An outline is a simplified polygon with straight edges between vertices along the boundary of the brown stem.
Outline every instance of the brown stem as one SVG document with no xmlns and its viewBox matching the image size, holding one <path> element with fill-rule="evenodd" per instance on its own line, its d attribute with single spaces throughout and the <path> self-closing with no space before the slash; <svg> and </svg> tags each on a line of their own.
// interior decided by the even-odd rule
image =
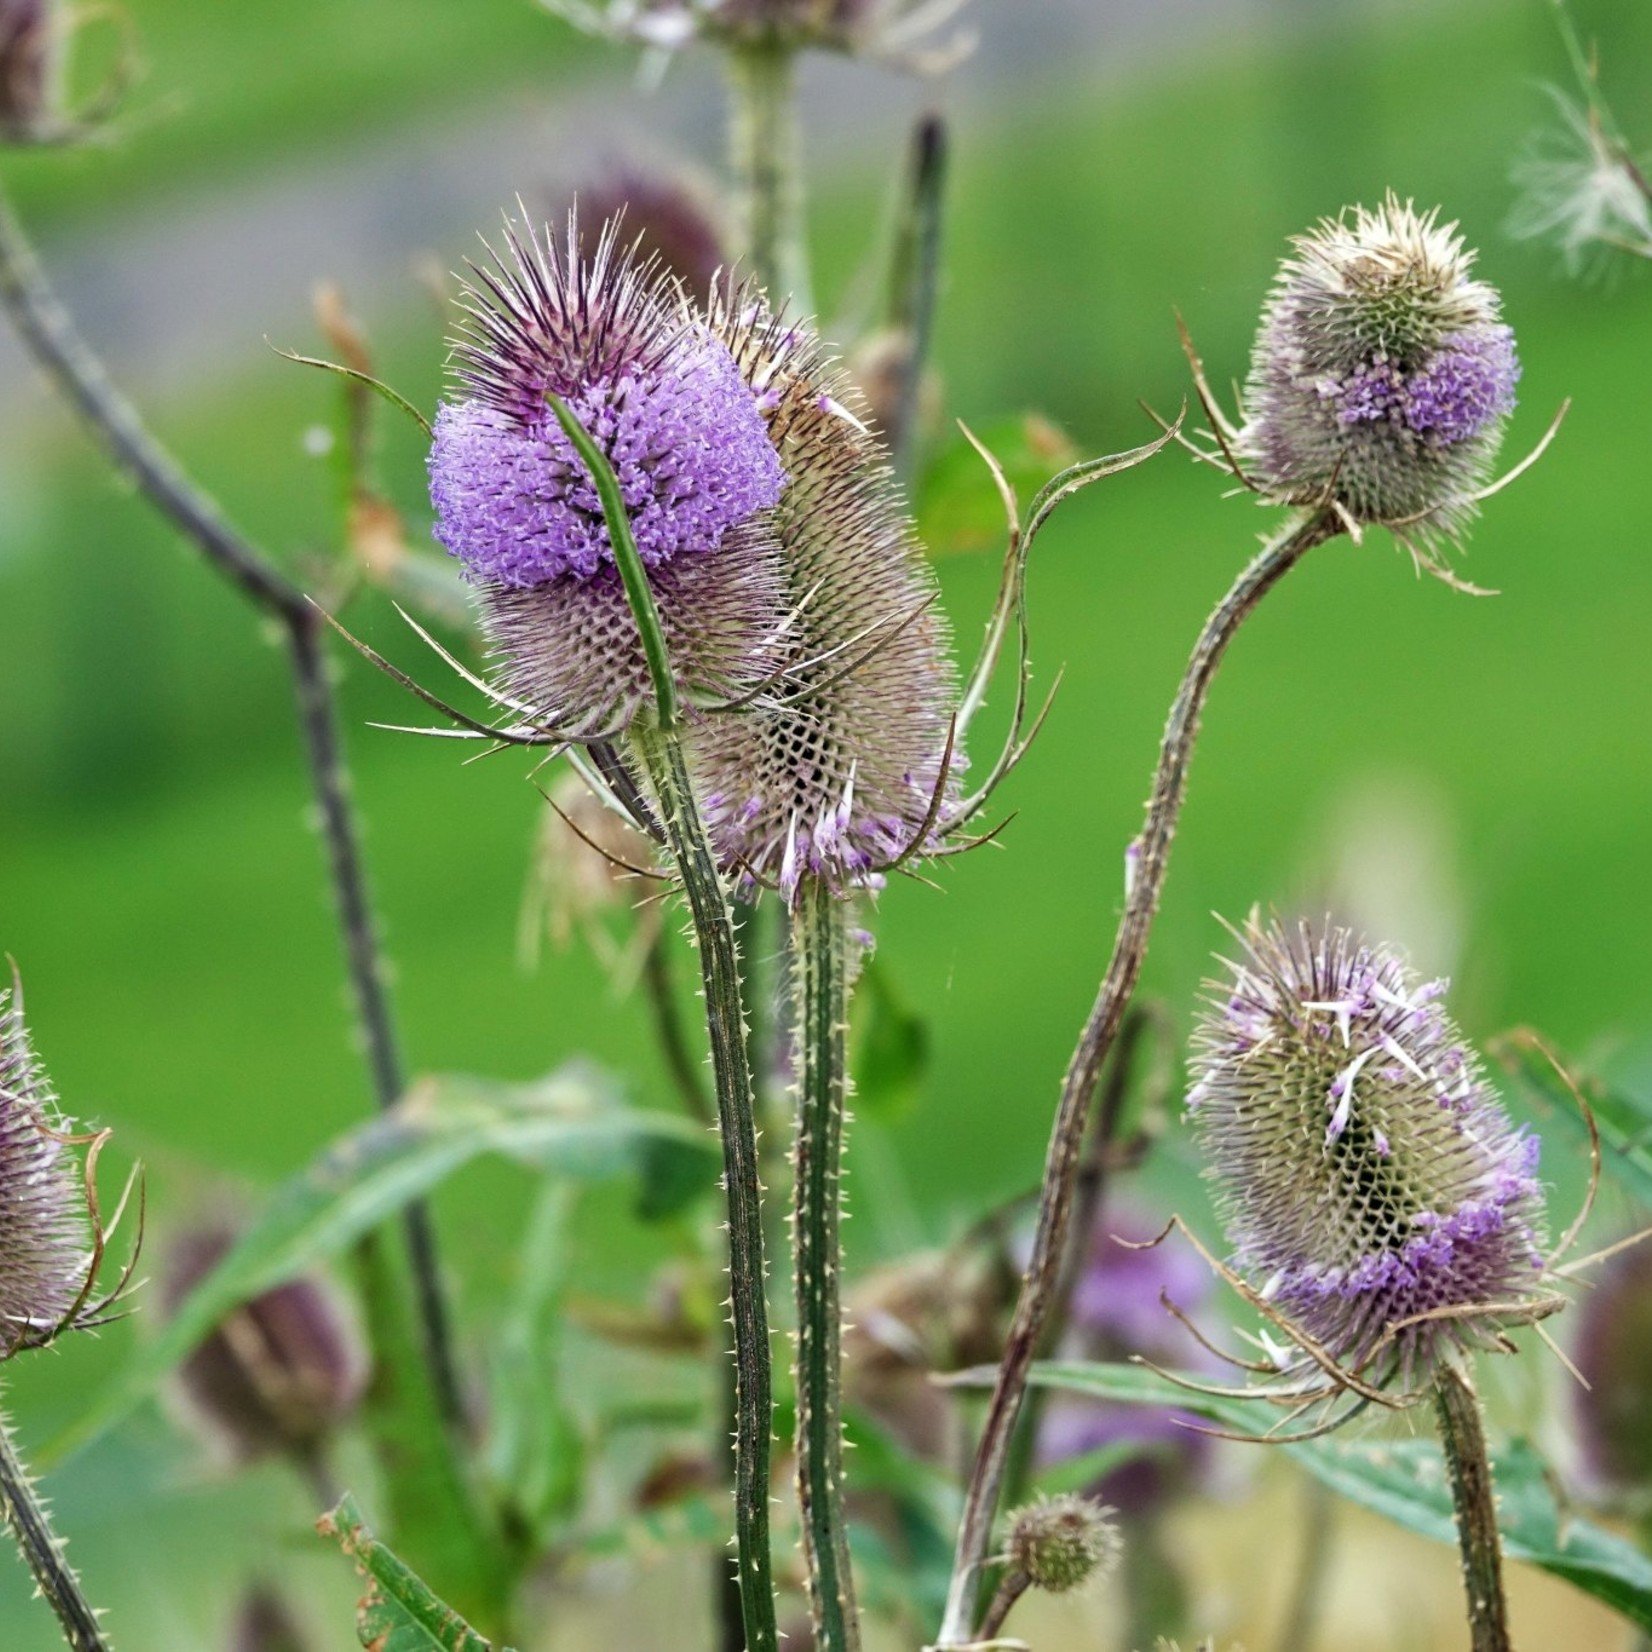
<svg viewBox="0 0 1652 1652">
<path fill-rule="evenodd" d="M 350 983 L 362 1029 L 376 1102 L 385 1110 L 400 1100 L 404 1085 L 385 977 L 338 731 L 335 695 L 320 635 L 321 618 L 297 585 L 231 524 L 217 504 L 196 486 L 112 381 L 53 290 L 8 202 L 0 190 L 0 301 L 44 373 L 82 417 L 95 440 L 146 496 L 252 604 L 278 621 L 285 633 L 309 774 L 320 818 Z M 413 1203 L 404 1218 L 431 1378 L 450 1424 L 459 1420 L 460 1397 L 445 1304 L 427 1208 Z"/>
<path fill-rule="evenodd" d="M 1309 551 L 1341 532 L 1335 515 L 1318 510 L 1288 526 L 1263 546 L 1204 624 L 1171 709 L 1143 827 L 1127 853 L 1125 902 L 1108 968 L 1065 1077 L 1048 1151 L 1034 1245 L 967 1490 L 940 1647 L 965 1646 L 972 1637 L 977 1592 L 1004 1483 L 1011 1441 L 1057 1287 L 1067 1243 L 1090 1106 L 1105 1059 L 1114 1042 L 1140 972 L 1164 882 L 1203 705 L 1222 658 L 1240 626 L 1265 596 Z"/>
<path fill-rule="evenodd" d="M 1454 1499 L 1473 1652 L 1511 1652 L 1512 1645 L 1502 1573 L 1502 1550 L 1496 1512 L 1496 1496 L 1478 1397 L 1467 1371 L 1447 1362 L 1436 1377 L 1435 1401 L 1443 1448 Z"/>
<path fill-rule="evenodd" d="M 997 1637 L 1014 1606 L 1029 1589 L 1031 1581 L 1024 1572 L 1011 1568 L 1004 1573 L 982 1619 L 979 1629 L 979 1640 L 990 1641 Z"/>
</svg>

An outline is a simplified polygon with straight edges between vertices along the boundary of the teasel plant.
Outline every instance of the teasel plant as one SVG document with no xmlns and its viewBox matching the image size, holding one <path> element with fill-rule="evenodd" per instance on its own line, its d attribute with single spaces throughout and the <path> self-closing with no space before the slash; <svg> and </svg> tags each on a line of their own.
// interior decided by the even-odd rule
<svg viewBox="0 0 1652 1652">
<path fill-rule="evenodd" d="M 45 1071 L 34 1051 L 25 1017 L 21 980 L 13 967 L 10 988 L 0 992 L 0 1372 L 11 1360 L 54 1344 L 70 1333 L 95 1330 L 120 1317 L 133 1282 L 142 1240 L 143 1198 L 140 1172 L 133 1170 L 113 1214 L 104 1216 L 96 1175 L 109 1132 L 78 1133 L 62 1112 Z M 107 1652 L 110 1643 L 55 1530 L 47 1503 L 22 1462 L 11 1429 L 0 1415 L 0 1512 L 72 1652 Z M 128 1257 L 111 1285 L 103 1279 L 111 1242 L 135 1196 L 135 1234 Z"/>
<path fill-rule="evenodd" d="M 85 425 L 92 439 L 153 507 L 282 639 L 292 682 L 307 776 L 314 803 L 350 993 L 375 1106 L 386 1112 L 402 1098 L 406 1075 L 359 824 L 352 805 L 349 763 L 340 733 L 336 688 L 322 615 L 276 559 L 234 523 L 151 429 L 138 408 L 123 394 L 58 294 L 0 180 L 0 303 L 44 377 Z M 403 1214 L 405 1263 L 388 1256 L 376 1236 L 362 1240 L 357 1256 L 370 1310 L 381 1319 L 372 1338 L 377 1357 L 389 1346 L 411 1341 L 423 1369 L 379 1376 L 404 1391 L 422 1384 L 420 1403 L 435 1413 L 450 1445 L 461 1428 L 461 1383 L 434 1230 L 425 1204 L 415 1201 Z M 89 140 L 113 113 L 128 76 L 123 72 L 91 108 L 70 115 L 64 108 L 62 57 L 69 13 L 51 0 L 3 0 L 0 12 L 0 163 L 10 147 Z M 454 1505 L 468 1496 L 450 1462 Z"/>
<path fill-rule="evenodd" d="M 991 1564 L 992 1535 L 1034 1362 L 1045 1345 L 1070 1245 L 1075 1195 L 1093 1097 L 1139 978 L 1166 876 L 1202 711 L 1227 647 L 1261 602 L 1310 552 L 1345 535 L 1358 547 L 1373 527 L 1388 528 L 1419 572 L 1480 595 L 1447 560 L 1482 504 L 1537 461 L 1557 431 L 1565 406 L 1531 454 L 1499 479 L 1490 479 L 1519 375 L 1514 345 L 1496 290 L 1472 274 L 1474 257 L 1452 226 L 1391 194 L 1375 208 L 1355 207 L 1298 238 L 1265 304 L 1241 409 L 1235 418 L 1219 407 L 1185 325 L 1181 336 L 1208 429 L 1202 439 L 1161 418 L 1158 422 L 1201 463 L 1219 470 L 1262 503 L 1290 512 L 1205 621 L 1172 704 L 1141 830 L 1124 851 L 1124 904 L 1110 959 L 1063 1082 L 1049 1147 L 1032 1252 L 966 1488 L 947 1606 L 936 1647 L 945 1652 L 977 1646 Z"/>
</svg>

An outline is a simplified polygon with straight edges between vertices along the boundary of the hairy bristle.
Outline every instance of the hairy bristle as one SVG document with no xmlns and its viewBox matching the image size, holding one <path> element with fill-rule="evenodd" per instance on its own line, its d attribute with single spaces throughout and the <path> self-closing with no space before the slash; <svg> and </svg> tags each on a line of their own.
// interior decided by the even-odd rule
<svg viewBox="0 0 1652 1652">
<path fill-rule="evenodd" d="M 1344 1364 L 1358 1364 L 1385 1342 L 1393 1327 L 1419 1313 L 1447 1310 L 1463 1314 L 1415 1325 L 1387 1343 L 1384 1362 L 1407 1373 L 1433 1358 L 1445 1343 L 1481 1343 L 1492 1318 L 1473 1309 L 1531 1300 L 1540 1285 L 1542 1207 L 1535 1136 L 1511 1126 L 1479 1063 L 1441 1004 L 1445 982 L 1421 982 L 1393 951 L 1365 944 L 1343 929 L 1253 923 L 1244 931 L 1245 956 L 1216 984 L 1197 1034 L 1188 1105 L 1238 1264 L 1278 1308 Z"/>
</svg>

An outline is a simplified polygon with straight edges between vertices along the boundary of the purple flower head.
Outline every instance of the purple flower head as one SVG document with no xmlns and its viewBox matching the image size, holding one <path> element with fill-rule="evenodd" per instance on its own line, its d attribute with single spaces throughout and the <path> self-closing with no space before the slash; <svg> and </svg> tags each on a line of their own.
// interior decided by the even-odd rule
<svg viewBox="0 0 1652 1652">
<path fill-rule="evenodd" d="M 1582 1296 L 1574 1360 L 1585 1381 L 1573 1393 L 1573 1412 L 1590 1480 L 1606 1491 L 1644 1497 L 1652 1483 L 1652 1249 L 1643 1242 L 1619 1253 L 1592 1275 L 1593 1288 Z"/>
<path fill-rule="evenodd" d="M 1473 513 L 1473 494 L 1488 478 L 1515 395 L 1519 366 L 1495 289 L 1469 275 L 1475 258 L 1453 230 L 1391 196 L 1374 212 L 1360 207 L 1296 240 L 1296 255 L 1283 265 L 1265 311 L 1253 356 L 1240 449 L 1250 474 L 1272 497 L 1293 504 L 1315 503 L 1332 494 L 1357 521 L 1406 523 L 1430 537 L 1455 538 Z"/>
<path fill-rule="evenodd" d="M 1447 1345 L 1480 1345 L 1492 1327 L 1479 1305 L 1529 1302 L 1540 1293 L 1543 1209 L 1535 1137 L 1513 1126 L 1441 1002 L 1445 982 L 1421 982 L 1393 951 L 1366 944 L 1343 930 L 1253 921 L 1242 936 L 1246 954 L 1213 989 L 1196 1038 L 1188 1105 L 1238 1265 L 1278 1310 L 1349 1368 L 1380 1354 L 1378 1377 L 1422 1373 Z"/>
<path fill-rule="evenodd" d="M 55 34 L 61 24 L 47 0 L 0 0 L 0 142 L 10 137 L 26 138 L 49 117 L 55 76 Z"/>
<path fill-rule="evenodd" d="M 964 765 L 960 753 L 945 761 L 956 679 L 933 571 L 922 552 L 881 446 L 867 428 L 863 401 L 811 331 L 769 313 L 749 290 L 725 290 L 713 307 L 711 328 L 730 350 L 769 421 L 769 432 L 791 480 L 772 518 L 784 585 L 784 681 L 740 715 L 711 719 L 692 749 L 713 837 L 726 861 L 792 898 L 804 877 L 820 878 L 838 890 L 877 886 L 882 871 L 914 847 L 921 851 L 937 837 L 935 803 L 953 800 Z"/>
<path fill-rule="evenodd" d="M 684 690 L 724 694 L 767 672 L 764 642 L 780 623 L 771 516 L 787 482 L 760 409 L 730 353 L 655 264 L 638 264 L 619 250 L 610 224 L 588 258 L 573 218 L 564 246 L 508 226 L 509 258 L 475 270 L 455 351 L 459 396 L 439 409 L 429 467 L 438 536 L 481 590 L 484 627 L 499 658 L 504 683 L 545 725 L 589 731 L 630 720 L 649 692 L 645 659 L 615 563 L 596 489 L 550 410 L 548 395 L 560 395 L 606 453 L 618 479 Z"/>
<path fill-rule="evenodd" d="M 365 1388 L 366 1362 L 353 1328 L 333 1291 L 317 1279 L 301 1276 L 278 1285 L 234 1309 L 178 1369 L 178 1391 L 191 1416 L 238 1461 L 248 1461 L 281 1451 L 308 1460 L 353 1410 Z M 173 1247 L 162 1293 L 169 1312 L 228 1255 L 234 1236 L 228 1228 L 210 1227 L 185 1234 Z"/>
<path fill-rule="evenodd" d="M 87 1200 L 79 1166 L 48 1081 L 33 1052 L 23 1013 L 21 992 L 15 983 L 10 992 L 0 992 L 0 1360 L 49 1341 L 84 1310 L 92 1241 Z"/>
</svg>

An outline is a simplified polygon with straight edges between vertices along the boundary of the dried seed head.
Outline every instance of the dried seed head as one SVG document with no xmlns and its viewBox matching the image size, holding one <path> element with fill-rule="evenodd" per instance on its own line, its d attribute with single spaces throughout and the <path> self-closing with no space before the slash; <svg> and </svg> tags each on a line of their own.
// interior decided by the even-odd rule
<svg viewBox="0 0 1652 1652">
<path fill-rule="evenodd" d="M 1473 495 L 1488 479 L 1514 398 L 1519 371 L 1512 332 L 1503 322 L 1497 290 L 1470 275 L 1474 258 L 1454 229 L 1390 196 L 1379 209 L 1357 208 L 1295 240 L 1296 255 L 1283 264 L 1264 314 L 1248 382 L 1240 455 L 1251 476 L 1271 497 L 1296 505 L 1336 498 L 1356 521 L 1406 523 L 1421 537 L 1457 538 L 1474 512 Z"/>
<path fill-rule="evenodd" d="M 47 1077 L 34 1055 L 24 1019 L 20 989 L 15 982 L 11 991 L 0 991 L 0 1360 L 51 1340 L 84 1305 L 92 1241 L 87 1195 L 80 1167 Z"/>
<path fill-rule="evenodd" d="M 310 1459 L 358 1404 L 366 1381 L 366 1361 L 349 1318 L 332 1290 L 318 1279 L 302 1277 L 274 1287 L 232 1311 L 178 1370 L 178 1392 L 192 1418 L 237 1460 L 246 1461 L 277 1453 Z M 224 1258 L 235 1240 L 228 1228 L 208 1227 L 185 1234 L 173 1245 L 162 1297 L 170 1314 Z"/>
<path fill-rule="evenodd" d="M 690 748 L 710 829 L 723 861 L 792 896 L 804 876 L 818 877 L 839 890 L 876 885 L 880 872 L 909 851 L 928 849 L 938 837 L 934 804 L 952 799 L 964 764 L 959 753 L 946 762 L 949 710 L 955 703 L 955 674 L 933 570 L 923 555 L 883 451 L 866 427 L 864 403 L 812 332 L 770 314 L 749 290 L 723 292 L 713 307 L 711 324 L 758 398 L 789 480 L 772 520 L 784 583 L 783 677 L 740 715 L 708 719 Z"/>
<path fill-rule="evenodd" d="M 58 19 L 49 0 L 0 0 L 0 142 L 10 138 L 26 138 L 49 120 L 55 93 Z"/>
<path fill-rule="evenodd" d="M 721 208 L 708 186 L 684 173 L 627 161 L 616 163 L 577 191 L 579 219 L 586 224 L 616 223 L 619 242 L 632 248 L 632 257 L 655 263 L 663 274 L 681 283 L 699 304 L 706 301 L 719 272 L 731 262 Z"/>
<path fill-rule="evenodd" d="M 775 577 L 766 519 L 786 481 L 757 404 L 728 351 L 692 312 L 668 277 L 617 250 L 611 224 L 585 258 L 576 220 L 563 246 L 509 226 L 509 257 L 477 272 L 463 300 L 468 319 L 455 347 L 460 397 L 440 408 L 429 464 L 438 536 L 481 589 L 484 625 L 510 691 L 529 701 L 548 725 L 589 729 L 629 719 L 648 692 L 647 668 L 593 483 L 548 406 L 548 394 L 560 395 L 604 450 L 617 475 L 684 689 L 719 694 L 746 681 L 774 623 Z"/>
<path fill-rule="evenodd" d="M 1111 1509 L 1070 1494 L 1043 1499 L 1012 1514 L 1006 1550 L 1010 1567 L 1026 1576 L 1034 1588 L 1053 1593 L 1065 1593 L 1093 1579 L 1105 1578 L 1116 1568 L 1122 1552 L 1122 1541 Z"/>
<path fill-rule="evenodd" d="M 1496 1313 L 1536 1297 L 1544 1266 L 1537 1138 L 1509 1122 L 1474 1053 L 1441 1005 L 1444 981 L 1422 982 L 1393 952 L 1361 942 L 1345 930 L 1253 921 L 1242 936 L 1246 954 L 1212 990 L 1196 1039 L 1188 1106 L 1239 1267 L 1255 1281 L 1272 1304 L 1344 1366 L 1356 1369 L 1382 1348 L 1374 1380 L 1422 1374 L 1447 1347 L 1488 1344 Z M 1443 1317 L 1395 1329 L 1422 1313 L 1443 1312 Z"/>
<path fill-rule="evenodd" d="M 1582 1296 L 1574 1361 L 1586 1382 L 1573 1388 L 1573 1405 L 1579 1439 L 1590 1476 L 1602 1489 L 1644 1498 L 1652 1481 L 1652 1248 L 1640 1243 L 1609 1259 L 1590 1279 L 1594 1288 Z"/>
</svg>

